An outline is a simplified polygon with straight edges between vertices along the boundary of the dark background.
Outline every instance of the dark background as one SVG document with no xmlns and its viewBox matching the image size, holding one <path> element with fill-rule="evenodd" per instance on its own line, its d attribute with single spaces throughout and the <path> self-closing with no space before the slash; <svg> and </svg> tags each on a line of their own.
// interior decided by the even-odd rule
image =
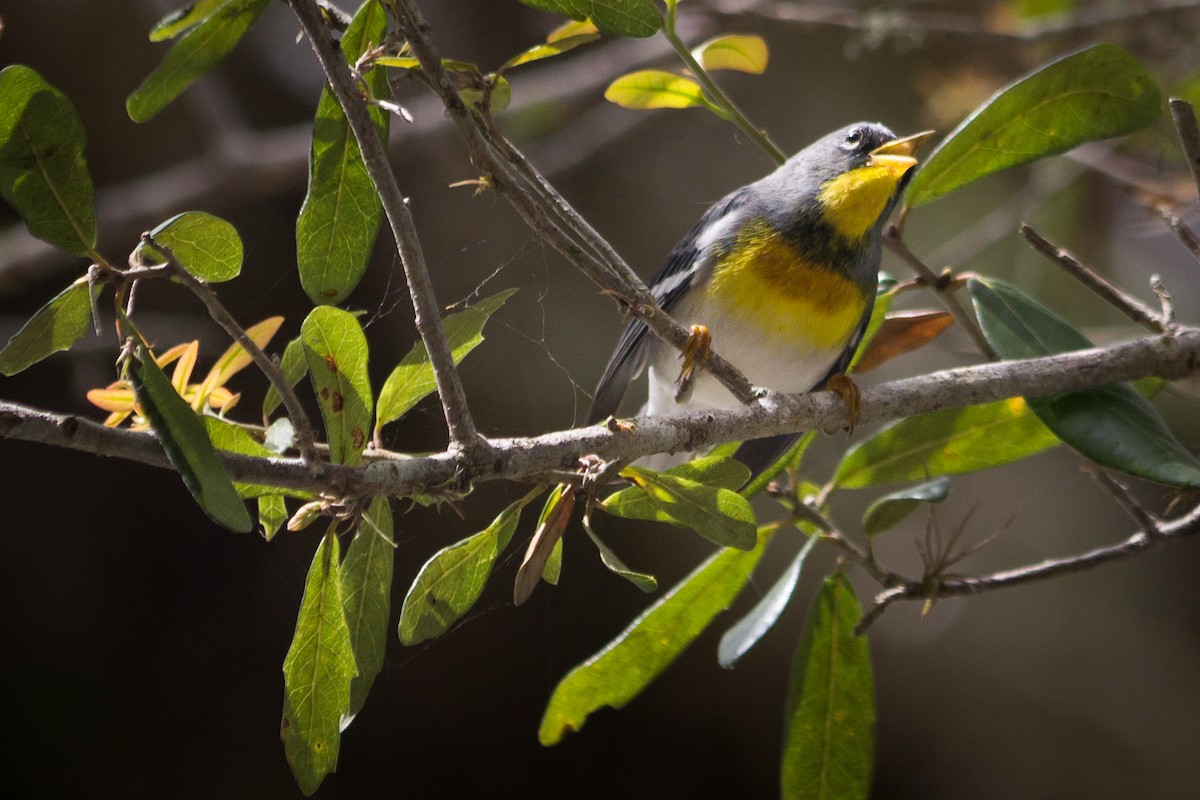
<svg viewBox="0 0 1200 800">
<path fill-rule="evenodd" d="M 2 699 L 8 733 L 0 758 L 0 784 L 17 797 L 296 797 L 278 737 L 283 664 L 317 530 L 264 539 L 221 531 L 206 519 L 171 472 L 28 444 L 0 441 Z M 410 649 L 394 640 L 365 710 L 343 736 L 339 771 L 320 788 L 319 797 L 766 797 L 776 794 L 784 686 L 810 595 L 832 556 L 819 547 L 792 607 L 769 638 L 730 673 L 714 663 L 718 636 L 786 564 L 797 543 L 781 540 L 745 597 L 626 710 L 596 712 L 582 732 L 547 750 L 536 744 L 537 723 L 556 680 L 618 633 L 650 600 L 603 569 L 580 529 L 568 531 L 563 582 L 514 609 L 510 586 L 529 519 L 475 610 L 445 638 Z M 923 621 L 913 605 L 892 608 L 871 632 L 878 697 L 877 798 L 1193 798 L 1200 783 L 1200 547 L 1193 541 L 1077 576 L 938 605 Z M 29 63 L 75 101 L 89 134 L 88 157 L 101 199 L 101 251 L 120 261 L 142 231 L 185 209 L 204 209 L 233 221 L 247 246 L 244 275 L 219 293 L 242 322 L 285 313 L 280 348 L 310 308 L 294 272 L 294 219 L 304 194 L 305 133 L 321 84 L 314 57 L 285 5 L 277 2 L 226 64 L 147 125 L 126 118 L 123 99 L 166 52 L 144 35 L 170 2 L 8 0 L 0 63 Z M 487 435 L 527 435 L 568 427 L 580 416 L 621 323 L 613 305 L 529 232 L 502 198 L 447 186 L 476 176 L 437 106 L 413 82 L 402 94 L 417 123 L 393 122 L 392 153 L 444 305 L 521 287 L 488 328 L 488 340 L 462 368 L 478 424 Z M 767 76 L 720 75 L 731 94 L 788 152 L 854 119 L 881 119 L 899 132 L 951 127 L 988 94 L 1042 61 L 1095 39 L 1118 40 L 1143 57 L 1166 91 L 1187 91 L 1200 65 L 1196 10 L 1026 42 L 965 32 L 881 35 L 879 25 L 801 25 L 750 16 L 723 18 L 690 1 L 680 6 L 694 40 L 718 30 L 762 33 L 773 50 Z M 500 121 L 578 208 L 644 276 L 711 201 L 770 169 L 767 160 L 730 126 L 701 111 L 634 113 L 601 101 L 607 80 L 644 63 L 676 68 L 658 42 L 609 42 L 513 76 L 515 105 Z M 1065 158 L 982 182 L 911 216 L 909 241 L 930 263 L 997 274 L 1036 294 L 1101 342 L 1140 334 L 1020 244 L 1014 224 L 1027 219 L 1144 298 L 1150 272 L 1162 274 L 1185 321 L 1198 321 L 1197 265 L 1136 198 Z M 1132 524 L 1062 449 L 1011 467 L 957 479 L 937 518 L 947 531 L 974 509 L 966 539 L 1003 534 L 959 568 L 971 575 L 1083 550 L 1127 536 Z M 543 37 L 556 20 L 507 0 L 422 4 L 444 55 L 492 67 Z M 4 399 L 101 418 L 83 394 L 112 380 L 116 345 L 110 328 L 0 385 Z M 39 247 L 5 208 L 0 229 L 0 342 L 86 266 Z M 485 484 L 455 512 L 418 509 L 398 517 L 394 612 L 420 565 L 436 550 L 481 528 L 525 487 Z M 346 306 L 366 311 L 376 388 L 413 341 L 411 314 L 385 233 L 370 271 Z M 668 587 L 710 550 L 688 532 L 609 523 L 609 545 Z M 162 347 L 201 336 L 203 370 L 226 345 L 195 302 L 182 291 L 155 285 L 143 291 L 144 328 Z M 866 383 L 976 360 L 965 337 L 954 330 L 933 346 L 863 377 Z M 437 405 L 428 403 L 389 430 L 386 445 L 409 452 L 442 448 L 446 438 Z M 1168 121 L 1134 140 L 1138 162 L 1166 181 L 1183 174 Z M 1170 387 L 1157 402 L 1184 442 L 1200 445 L 1196 382 Z M 980 29 L 1012 19 L 1012 3 L 911 3 L 893 7 L 919 14 L 948 12 Z M 913 574 L 925 519 L 918 514 L 878 543 L 884 563 Z M 269 169 L 179 166 L 265 142 Z M 807 466 L 822 481 L 848 442 L 841 434 L 819 440 Z M 873 490 L 835 497 L 833 515 L 852 531 Z M 245 391 L 244 418 L 253 419 L 263 385 L 248 372 L 234 382 Z M 1155 510 L 1171 499 L 1167 489 L 1139 484 L 1134 490 Z"/>
</svg>

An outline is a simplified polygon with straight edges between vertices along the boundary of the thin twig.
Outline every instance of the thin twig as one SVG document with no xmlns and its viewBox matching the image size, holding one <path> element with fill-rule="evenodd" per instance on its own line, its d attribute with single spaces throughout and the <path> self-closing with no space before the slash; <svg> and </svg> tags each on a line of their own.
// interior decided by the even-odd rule
<svg viewBox="0 0 1200 800">
<path fill-rule="evenodd" d="M 1158 528 L 1160 521 L 1140 504 L 1128 489 L 1107 471 L 1102 469 L 1094 469 L 1091 474 L 1096 481 L 1104 490 L 1126 513 L 1137 524 L 1140 531 L 1151 536 Z"/>
<path fill-rule="evenodd" d="M 1066 272 L 1135 322 L 1155 333 L 1165 333 L 1168 329 L 1163 318 L 1148 306 L 1105 279 L 1068 251 L 1055 245 L 1027 224 L 1021 223 L 1019 230 L 1023 237 L 1039 252 L 1062 267 Z"/>
<path fill-rule="evenodd" d="M 1170 109 L 1189 168 L 1197 185 L 1198 196 L 1200 196 L 1200 127 L 1193 106 L 1186 101 L 1179 98 L 1170 98 L 1169 103 Z"/>
<path fill-rule="evenodd" d="M 396 243 L 414 310 L 414 322 L 429 355 L 450 437 L 452 449 L 467 451 L 486 449 L 486 442 L 476 429 L 441 320 L 440 310 L 411 213 L 388 162 L 385 148 L 377 135 L 365 101 L 359 92 L 355 79 L 338 45 L 323 22 L 316 0 L 287 0 L 292 7 L 321 64 L 332 90 L 343 110 L 360 149 L 366 169 L 380 197 Z"/>
<path fill-rule="evenodd" d="M 166 257 L 171 273 L 203 303 L 210 316 L 236 342 L 248 353 L 255 364 L 279 394 L 295 429 L 297 448 L 305 462 L 317 461 L 314 430 L 304 408 L 278 363 L 266 354 L 225 307 L 208 284 L 193 275 L 180 265 L 169 247 L 154 240 L 150 234 L 143 234 L 142 240 Z M 132 268 L 126 273 L 126 277 L 136 279 L 159 274 L 159 267 Z"/>
<path fill-rule="evenodd" d="M 896 225 L 890 223 L 884 230 L 884 243 L 913 269 L 919 280 L 935 291 L 941 301 L 959 325 L 968 335 L 979 351 L 989 360 L 995 361 L 999 358 L 988 342 L 977 322 L 958 299 L 948 274 L 940 276 L 911 251 L 904 242 Z"/>
<path fill-rule="evenodd" d="M 1186 225 L 1174 211 L 1165 205 L 1160 204 L 1156 208 L 1157 213 L 1161 216 L 1168 226 L 1185 247 L 1200 261 L 1200 237 Z"/>
</svg>

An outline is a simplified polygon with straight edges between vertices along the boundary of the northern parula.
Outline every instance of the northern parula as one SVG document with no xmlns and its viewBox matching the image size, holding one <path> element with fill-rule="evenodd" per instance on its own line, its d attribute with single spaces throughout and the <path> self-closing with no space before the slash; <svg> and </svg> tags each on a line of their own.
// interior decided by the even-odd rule
<svg viewBox="0 0 1200 800">
<path fill-rule="evenodd" d="M 794 155 L 769 175 L 734 191 L 711 207 L 668 255 L 650 287 L 659 305 L 693 333 L 681 371 L 678 351 L 649 334 L 641 320 L 629 320 L 598 385 L 587 420 L 590 425 L 614 414 L 630 382 L 649 366 L 649 392 L 644 414 L 737 406 L 734 396 L 703 370 L 691 374 L 696 362 L 702 362 L 707 343 L 742 371 L 753 385 L 786 393 L 806 392 L 822 387 L 846 370 L 862 337 L 873 307 L 881 258 L 883 224 L 897 200 L 910 169 L 918 163 L 913 153 L 932 132 L 899 138 L 882 124 L 858 123 L 828 134 Z M 793 437 L 776 437 L 737 455 L 757 470 L 765 466 Z"/>
</svg>

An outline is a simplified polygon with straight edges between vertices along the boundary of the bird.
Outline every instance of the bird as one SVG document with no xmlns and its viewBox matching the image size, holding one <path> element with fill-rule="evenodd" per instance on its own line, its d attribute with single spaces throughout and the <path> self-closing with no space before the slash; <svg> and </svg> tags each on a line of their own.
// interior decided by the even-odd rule
<svg viewBox="0 0 1200 800">
<path fill-rule="evenodd" d="M 585 424 L 595 424 L 615 415 L 631 382 L 648 368 L 648 395 L 642 411 L 647 415 L 738 406 L 738 400 L 702 367 L 710 346 L 740 370 L 754 386 L 782 393 L 803 393 L 828 387 L 845 398 L 851 427 L 857 412 L 857 388 L 844 375 L 861 340 L 873 309 L 882 253 L 882 230 L 917 162 L 916 149 L 933 134 L 932 130 L 900 138 L 883 124 L 859 122 L 831 132 L 793 155 L 769 175 L 731 192 L 712 206 L 668 254 L 649 288 L 660 307 L 692 332 L 682 353 L 650 334 L 643 320 L 629 318 L 595 391 Z M 795 435 L 745 442 L 734 456 L 758 473 L 786 450 Z"/>
</svg>

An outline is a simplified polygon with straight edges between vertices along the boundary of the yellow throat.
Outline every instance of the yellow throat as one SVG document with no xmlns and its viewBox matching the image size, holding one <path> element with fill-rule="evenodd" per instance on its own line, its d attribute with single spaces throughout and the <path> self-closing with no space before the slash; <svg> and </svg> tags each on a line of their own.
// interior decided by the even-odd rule
<svg viewBox="0 0 1200 800">
<path fill-rule="evenodd" d="M 844 173 L 823 184 L 818 193 L 818 199 L 822 205 L 824 218 L 840 236 L 851 243 L 861 240 L 879 220 L 901 179 L 918 161 L 910 155 L 886 153 L 876 150 L 867 165 Z"/>
</svg>

